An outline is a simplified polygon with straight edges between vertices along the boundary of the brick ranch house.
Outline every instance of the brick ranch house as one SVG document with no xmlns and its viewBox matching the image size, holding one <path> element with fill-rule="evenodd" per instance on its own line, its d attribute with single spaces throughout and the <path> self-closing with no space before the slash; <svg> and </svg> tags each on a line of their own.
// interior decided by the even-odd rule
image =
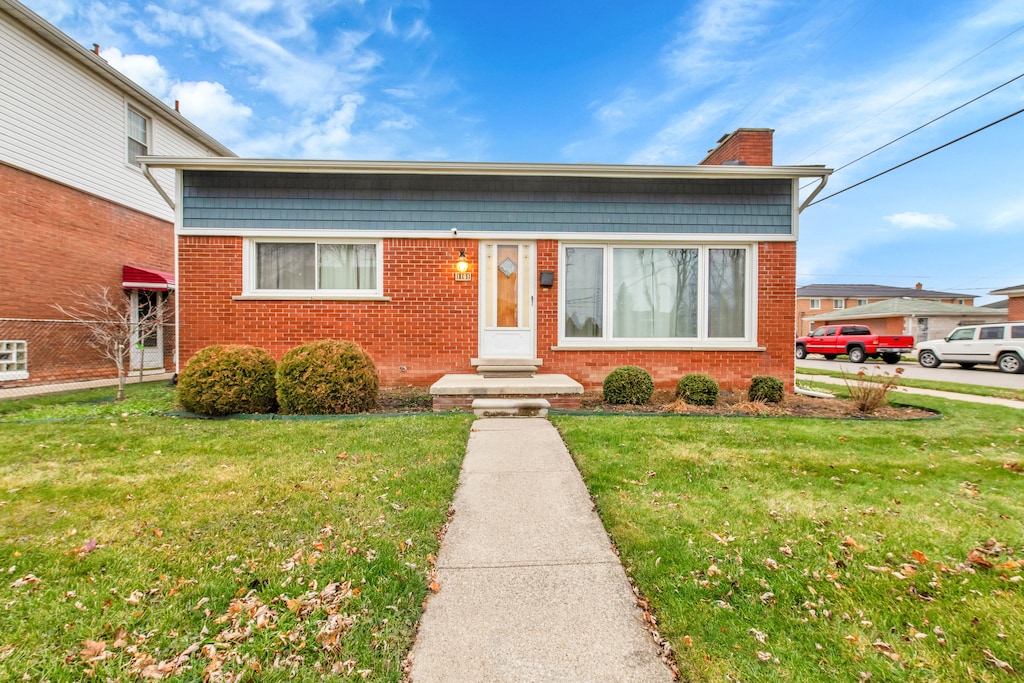
<svg viewBox="0 0 1024 683">
<path fill-rule="evenodd" d="M 819 166 L 772 166 L 772 130 L 742 129 L 723 138 L 699 165 L 690 167 L 145 158 L 146 165 L 177 170 L 177 316 L 180 365 L 208 344 L 238 343 L 263 347 L 278 358 L 301 342 L 329 338 L 357 341 L 373 356 L 384 386 L 427 386 L 449 373 L 469 373 L 487 363 L 518 363 L 569 376 L 588 389 L 599 388 L 609 370 L 628 363 L 648 369 L 659 387 L 672 387 L 685 372 L 707 372 L 727 388 L 745 388 L 752 375 L 778 376 L 792 391 L 794 374 L 793 329 L 799 180 L 816 177 L 820 190 L 831 171 Z"/>
</svg>

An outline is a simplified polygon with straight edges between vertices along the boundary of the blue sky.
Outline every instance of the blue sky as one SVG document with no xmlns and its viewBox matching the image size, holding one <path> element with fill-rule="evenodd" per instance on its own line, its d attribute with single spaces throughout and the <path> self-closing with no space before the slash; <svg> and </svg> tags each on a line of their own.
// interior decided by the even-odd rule
<svg viewBox="0 0 1024 683">
<path fill-rule="evenodd" d="M 269 157 L 570 163 L 579 162 L 694 165 L 722 135 L 742 126 L 774 128 L 776 164 L 822 164 L 835 169 L 1024 72 L 1024 3 L 1019 0 L 839 0 L 815 3 L 777 0 L 725 0 L 698 2 L 616 2 L 605 0 L 378 2 L 366 0 L 22 0 L 86 47 L 98 42 L 108 62 L 169 103 L 180 99 L 182 113 L 242 156 Z M 992 289 L 1024 283 L 1024 118 L 1024 113 L 919 161 L 805 210 L 798 247 L 798 283 L 855 282 L 924 287 L 983 296 Z M 1023 78 L 832 176 L 822 197 L 1024 108 Z"/>
</svg>

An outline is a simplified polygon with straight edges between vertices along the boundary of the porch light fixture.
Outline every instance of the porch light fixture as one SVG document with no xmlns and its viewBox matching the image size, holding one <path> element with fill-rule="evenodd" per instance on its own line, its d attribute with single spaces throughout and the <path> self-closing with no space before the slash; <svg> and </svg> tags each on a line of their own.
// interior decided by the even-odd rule
<svg viewBox="0 0 1024 683">
<path fill-rule="evenodd" d="M 460 273 L 466 273 L 469 269 L 469 262 L 464 248 L 460 249 L 460 253 L 456 261 L 455 266 L 456 271 Z"/>
</svg>

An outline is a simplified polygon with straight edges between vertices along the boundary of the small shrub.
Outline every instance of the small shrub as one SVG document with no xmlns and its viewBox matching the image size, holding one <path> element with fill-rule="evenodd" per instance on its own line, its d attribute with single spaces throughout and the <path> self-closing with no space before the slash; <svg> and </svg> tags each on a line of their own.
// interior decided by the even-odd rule
<svg viewBox="0 0 1024 683">
<path fill-rule="evenodd" d="M 645 369 L 635 366 L 621 366 L 611 371 L 606 377 L 603 383 L 603 400 L 608 403 L 622 405 L 626 404 L 635 405 L 643 404 L 649 401 L 654 391 L 654 385 L 652 377 Z"/>
<path fill-rule="evenodd" d="M 854 402 L 859 411 L 866 414 L 872 414 L 883 406 L 888 405 L 888 394 L 897 385 L 904 369 L 897 367 L 891 376 L 887 371 L 879 374 L 868 375 L 865 369 L 861 368 L 852 380 L 846 374 L 842 373 L 843 379 L 849 391 L 850 397 Z"/>
<path fill-rule="evenodd" d="M 372 358 L 354 342 L 325 340 L 296 347 L 285 354 L 278 366 L 277 375 L 277 395 L 282 413 L 297 414 L 349 414 L 371 411 L 376 407 L 379 389 L 379 378 Z"/>
<path fill-rule="evenodd" d="M 214 345 L 203 349 L 193 356 L 178 377 L 177 393 L 178 401 L 185 409 L 197 413 L 216 416 L 237 413 L 270 413 L 276 408 L 275 362 L 267 351 L 255 347 L 239 345 Z"/>
<path fill-rule="evenodd" d="M 758 401 L 766 403 L 778 403 L 783 401 L 784 397 L 784 385 L 782 381 L 774 377 L 759 375 L 752 378 L 748 394 L 749 401 Z"/>
<path fill-rule="evenodd" d="M 699 405 L 710 406 L 716 404 L 719 393 L 719 384 L 708 375 L 700 373 L 692 373 L 682 377 L 677 384 L 676 397 L 692 405 Z"/>
</svg>

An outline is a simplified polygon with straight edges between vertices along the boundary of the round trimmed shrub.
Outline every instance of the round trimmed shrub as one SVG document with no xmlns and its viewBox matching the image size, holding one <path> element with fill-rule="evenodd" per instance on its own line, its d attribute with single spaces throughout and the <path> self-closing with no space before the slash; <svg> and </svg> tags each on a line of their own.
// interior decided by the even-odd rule
<svg viewBox="0 0 1024 683">
<path fill-rule="evenodd" d="M 635 366 L 621 366 L 611 371 L 606 377 L 603 383 L 603 399 L 606 403 L 640 405 L 650 400 L 654 390 L 654 385 L 652 377 L 645 369 Z"/>
<path fill-rule="evenodd" d="M 718 398 L 720 388 L 718 383 L 707 374 L 697 373 L 692 373 L 682 377 L 677 384 L 676 397 L 691 405 L 711 406 L 715 404 Z"/>
<path fill-rule="evenodd" d="M 778 403 L 783 401 L 784 395 L 784 385 L 782 381 L 774 377 L 758 375 L 752 378 L 748 394 L 749 401 L 759 401 L 767 403 Z"/>
<path fill-rule="evenodd" d="M 272 413 L 276 406 L 275 371 L 276 365 L 271 355 L 263 349 L 241 345 L 214 345 L 202 349 L 191 358 L 178 377 L 177 390 L 178 401 L 187 411 L 214 416 L 238 413 Z"/>
<path fill-rule="evenodd" d="M 350 414 L 371 411 L 377 406 L 379 379 L 373 359 L 356 343 L 345 341 L 325 340 L 306 344 L 288 351 L 277 366 L 277 398 L 282 413 L 295 414 Z"/>
</svg>

